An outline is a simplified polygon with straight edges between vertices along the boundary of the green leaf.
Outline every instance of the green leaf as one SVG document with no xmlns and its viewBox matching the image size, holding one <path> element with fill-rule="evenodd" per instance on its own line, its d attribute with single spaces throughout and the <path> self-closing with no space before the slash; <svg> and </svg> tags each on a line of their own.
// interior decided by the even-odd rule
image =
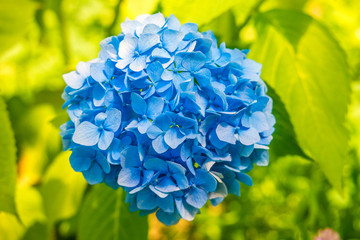
<svg viewBox="0 0 360 240">
<path fill-rule="evenodd" d="M 74 171 L 71 167 L 69 161 L 70 152 L 61 152 L 56 158 L 47 171 L 44 177 L 44 181 L 41 190 L 42 195 L 43 195 L 45 212 L 51 224 L 59 220 L 70 218 L 76 214 L 82 200 L 83 194 L 87 184 L 82 175 Z"/>
<path fill-rule="evenodd" d="M 205 2 L 201 0 L 186 0 L 182 1 L 176 0 L 161 0 L 162 11 L 165 16 L 170 16 L 170 14 L 175 15 L 183 24 L 190 21 L 199 25 L 201 25 L 209 22 L 213 19 L 219 16 L 223 13 L 230 9 L 234 6 L 239 3 L 238 1 L 228 0 L 221 0 L 223 1 L 215 0 L 209 0 Z"/>
<path fill-rule="evenodd" d="M 15 215 L 5 212 L 0 212 L 0 239 L 3 240 L 15 240 L 20 239 L 24 231 L 25 230 L 23 226 Z"/>
<path fill-rule="evenodd" d="M 34 5 L 31 1 L 25 0 L 10 1 L 6 0 L 0 0 L 0 43 L 1 41 L 0 48 L 0 55 L 4 51 L 8 50 L 8 48 L 15 44 L 25 33 L 28 29 L 29 24 L 31 21 L 32 14 L 34 9 Z"/>
<path fill-rule="evenodd" d="M 130 239 L 134 240 L 141 239 L 147 239 L 147 234 L 148 228 L 147 217 L 141 217 L 136 213 L 130 213 L 128 204 L 124 204 L 125 192 L 121 189 L 115 190 L 103 184 L 95 186 L 86 198 L 81 211 L 80 216 L 78 235 L 79 240 L 95 240 L 99 239 L 106 240 L 115 240 Z"/>
<path fill-rule="evenodd" d="M 33 187 L 23 186 L 18 185 L 16 191 L 16 204 L 19 217 L 24 226 L 29 227 L 36 222 L 44 222 L 47 220 L 45 214 L 43 204 L 43 200 L 41 195 L 38 189 Z"/>
<path fill-rule="evenodd" d="M 279 10 L 274 10 L 259 15 L 256 20 L 259 38 L 253 46 L 249 57 L 263 64 L 263 71 L 262 76 L 270 86 L 274 88 L 282 99 L 294 128 L 300 148 L 310 157 L 319 163 L 322 170 L 328 179 L 338 190 L 342 190 L 342 171 L 348 148 L 348 133 L 344 125 L 350 92 L 350 79 L 345 54 L 339 45 L 325 27 L 307 15 L 295 11 Z"/>
<path fill-rule="evenodd" d="M 11 125 L 5 103 L 0 96 L 0 212 L 4 211 L 15 214 L 15 201 L 14 197 L 15 193 L 16 177 L 16 151 L 14 135 L 12 130 Z"/>
<path fill-rule="evenodd" d="M 273 135 L 274 139 L 272 141 L 270 146 L 270 150 L 271 158 L 276 157 L 282 157 L 288 155 L 298 155 L 306 159 L 310 159 L 302 150 L 299 146 L 295 132 L 288 113 L 285 108 L 284 104 L 272 87 L 268 86 L 268 90 L 267 94 L 273 99 L 273 109 L 272 113 L 273 113 L 276 119 L 276 123 L 275 128 L 276 130 Z"/>
</svg>

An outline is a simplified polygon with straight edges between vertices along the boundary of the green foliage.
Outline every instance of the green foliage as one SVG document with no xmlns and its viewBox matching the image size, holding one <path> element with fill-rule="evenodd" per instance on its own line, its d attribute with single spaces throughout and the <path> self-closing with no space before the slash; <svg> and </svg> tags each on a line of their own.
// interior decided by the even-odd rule
<svg viewBox="0 0 360 240">
<path fill-rule="evenodd" d="M 73 171 L 68 160 L 71 152 L 64 152 L 59 154 L 52 164 L 50 166 L 45 174 L 41 190 L 44 200 L 44 208 L 50 222 L 51 224 L 59 220 L 70 218 L 78 211 L 83 195 L 86 185 L 86 183 L 81 174 Z"/>
<path fill-rule="evenodd" d="M 190 21 L 201 25 L 209 22 L 213 19 L 217 17 L 230 9 L 238 3 L 237 1 L 229 0 L 218 1 L 216 0 L 209 0 L 205 2 L 201 0 L 187 0 L 183 1 L 173 0 L 165 0 L 161 1 L 161 5 L 163 14 L 167 16 L 173 14 L 183 23 Z"/>
<path fill-rule="evenodd" d="M 300 12 L 280 10 L 275 10 L 258 15 L 257 20 L 259 39 L 252 48 L 251 57 L 264 65 L 262 77 L 279 93 L 288 112 L 300 145 L 304 152 L 318 163 L 329 180 L 339 191 L 342 187 L 342 170 L 348 149 L 348 133 L 345 127 L 345 120 L 350 91 L 350 78 L 346 61 L 346 55 L 328 31 L 314 19 Z"/>
<path fill-rule="evenodd" d="M 30 20 L 31 20 L 34 8 L 34 6 L 32 2 L 28 0 L 11 1 L 5 0 L 0 0 L 0 43 L 1 41 L 0 48 L 0 54 L 6 50 L 17 42 L 25 34 L 28 29 Z M 16 11 L 13 10 L 16 9 Z"/>
<path fill-rule="evenodd" d="M 0 96 L 0 134 L 1 132 L 0 141 L 0 212 L 5 211 L 9 213 L 16 213 L 15 204 L 15 199 L 14 201 L 16 178 L 16 154 L 15 141 L 12 130 L 11 125 L 6 107 L 6 105 Z"/>
<path fill-rule="evenodd" d="M 142 239 L 147 239 L 148 226 L 146 217 L 142 217 L 138 216 L 138 213 L 129 213 L 129 205 L 124 203 L 125 197 L 125 193 L 122 189 L 114 190 L 103 184 L 94 186 L 94 187 L 85 200 L 80 215 L 79 229 L 78 234 L 79 240 L 95 240 L 99 239 L 108 240 L 135 239 L 133 240 Z"/>
</svg>

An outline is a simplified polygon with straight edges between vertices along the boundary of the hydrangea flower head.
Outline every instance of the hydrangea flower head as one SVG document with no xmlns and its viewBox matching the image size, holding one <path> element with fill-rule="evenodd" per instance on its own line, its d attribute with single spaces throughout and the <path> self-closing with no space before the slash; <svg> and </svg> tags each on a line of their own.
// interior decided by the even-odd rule
<svg viewBox="0 0 360 240">
<path fill-rule="evenodd" d="M 64 149 L 72 149 L 70 163 L 75 171 L 82 172 L 86 180 L 91 184 L 104 182 L 115 189 L 121 186 L 127 193 L 127 200 L 132 211 L 140 210 L 143 215 L 155 212 L 158 219 L 166 225 L 176 224 L 180 219 L 192 220 L 209 199 L 212 205 L 218 205 L 228 194 L 240 195 L 240 182 L 252 186 L 252 180 L 246 173 L 253 169 L 253 165 L 267 166 L 269 159 L 268 149 L 274 129 L 275 119 L 272 113 L 272 99 L 266 95 L 267 88 L 260 78 L 261 65 L 246 57 L 248 50 L 228 49 L 223 42 L 218 48 L 217 40 L 211 31 L 200 33 L 196 24 L 190 23 L 181 24 L 172 14 L 168 19 L 159 13 L 152 15 L 143 15 L 133 20 L 127 20 L 121 24 L 122 34 L 104 39 L 100 44 L 101 48 L 98 58 L 87 62 L 80 62 L 75 71 L 65 74 L 64 79 L 67 84 L 63 96 L 71 120 L 61 126 Z"/>
</svg>

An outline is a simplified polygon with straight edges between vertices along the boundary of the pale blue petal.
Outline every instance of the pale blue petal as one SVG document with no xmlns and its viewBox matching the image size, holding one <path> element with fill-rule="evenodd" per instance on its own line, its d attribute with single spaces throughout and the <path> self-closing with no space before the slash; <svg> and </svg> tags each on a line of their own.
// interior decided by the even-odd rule
<svg viewBox="0 0 360 240">
<path fill-rule="evenodd" d="M 169 129 L 166 133 L 164 137 L 164 139 L 167 145 L 168 145 L 173 149 L 177 148 L 186 138 L 187 137 L 181 134 L 175 129 L 176 127 L 174 126 L 173 128 Z"/>
<path fill-rule="evenodd" d="M 136 126 L 138 129 L 138 130 L 141 134 L 145 134 L 150 126 L 151 126 L 151 121 L 147 119 L 145 119 L 141 120 Z"/>
<path fill-rule="evenodd" d="M 216 129 L 216 133 L 219 139 L 220 140 L 224 142 L 231 143 L 229 144 L 234 144 L 236 143 L 235 132 L 235 128 L 223 122 L 219 124 Z"/>
<path fill-rule="evenodd" d="M 162 36 L 162 39 L 163 47 L 169 51 L 170 52 L 174 52 L 177 48 L 179 44 L 182 40 L 183 39 L 185 34 L 182 32 L 174 30 L 168 29 L 169 30 L 165 30 Z"/>
<path fill-rule="evenodd" d="M 182 66 L 186 69 L 193 72 L 198 70 L 204 65 L 206 61 L 206 57 L 203 53 L 199 52 L 192 52 L 186 54 L 182 61 Z"/>
<path fill-rule="evenodd" d="M 256 129 L 254 128 L 250 128 L 246 130 L 240 130 L 238 134 L 239 136 L 239 140 L 242 144 L 247 145 L 251 145 L 256 143 L 260 141 L 260 137 Z"/>
<path fill-rule="evenodd" d="M 162 135 L 160 135 L 152 141 L 152 146 L 155 151 L 160 154 L 164 153 L 169 149 L 169 145 L 167 145 L 166 141 L 165 143 L 164 136 Z"/>
<path fill-rule="evenodd" d="M 262 112 L 258 111 L 251 114 L 250 120 L 251 126 L 255 128 L 258 132 L 262 132 L 269 129 L 270 128 L 268 124 L 266 115 Z"/>
<path fill-rule="evenodd" d="M 153 47 L 160 43 L 160 38 L 158 34 L 142 34 L 139 39 L 138 44 L 139 52 L 142 53 L 146 52 L 147 51 Z"/>
<path fill-rule="evenodd" d="M 143 70 L 146 66 L 146 56 L 144 55 L 139 55 L 141 56 L 136 57 L 133 62 L 131 62 L 129 67 L 132 71 L 139 72 Z"/>
<path fill-rule="evenodd" d="M 76 143 L 85 146 L 93 146 L 98 143 L 99 137 L 100 137 L 100 133 L 99 128 L 95 125 L 87 121 L 85 121 L 75 128 L 75 131 L 72 140 Z"/>
<path fill-rule="evenodd" d="M 85 81 L 85 80 L 80 74 L 75 71 L 72 71 L 72 72 L 64 74 L 63 77 L 64 80 L 68 86 L 74 89 L 78 89 L 82 87 Z"/>
<path fill-rule="evenodd" d="M 162 98 L 158 97 L 152 97 L 148 99 L 147 104 L 147 115 L 150 119 L 154 120 L 162 111 L 164 106 L 164 101 Z"/>
<path fill-rule="evenodd" d="M 170 177 L 163 177 L 155 187 L 156 189 L 165 193 L 173 192 L 179 190 L 179 189 L 174 182 Z"/>
<path fill-rule="evenodd" d="M 134 37 L 126 37 L 120 42 L 119 47 L 119 49 L 118 54 L 120 58 L 125 59 L 132 58 L 137 47 L 138 41 L 138 39 Z"/>
<path fill-rule="evenodd" d="M 98 144 L 99 149 L 104 150 L 106 150 L 110 145 L 114 137 L 114 133 L 110 131 L 104 130 L 103 130 L 100 135 L 99 141 Z"/>
<path fill-rule="evenodd" d="M 121 122 L 121 113 L 118 109 L 114 108 L 110 108 L 105 112 L 107 116 L 106 120 L 104 122 L 104 128 L 109 131 L 115 132 L 119 129 Z"/>
<path fill-rule="evenodd" d="M 155 139 L 157 137 L 162 133 L 164 132 L 161 129 L 154 125 L 153 125 L 149 127 L 147 131 L 147 136 L 151 139 Z"/>
</svg>

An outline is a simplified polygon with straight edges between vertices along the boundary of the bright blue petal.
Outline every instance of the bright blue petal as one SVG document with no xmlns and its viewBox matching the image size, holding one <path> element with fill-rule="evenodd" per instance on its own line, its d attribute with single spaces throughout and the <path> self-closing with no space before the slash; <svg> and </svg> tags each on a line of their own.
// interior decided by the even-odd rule
<svg viewBox="0 0 360 240">
<path fill-rule="evenodd" d="M 97 184 L 103 182 L 104 176 L 103 172 L 99 165 L 95 162 L 93 162 L 91 166 L 88 170 L 83 172 L 83 175 L 87 182 L 92 185 Z"/>
<path fill-rule="evenodd" d="M 165 173 L 168 169 L 167 165 L 165 161 L 161 159 L 153 157 L 146 159 L 144 163 L 144 167 L 149 170 L 158 171 Z"/>
<path fill-rule="evenodd" d="M 192 72 L 199 70 L 204 65 L 206 61 L 206 57 L 203 53 L 199 52 L 192 52 L 186 54 L 181 63 L 184 68 Z"/>
<path fill-rule="evenodd" d="M 162 98 L 158 97 L 151 97 L 147 102 L 147 115 L 150 119 L 154 120 L 162 111 L 164 106 L 164 101 Z"/>
<path fill-rule="evenodd" d="M 154 139 L 158 137 L 162 132 L 163 134 L 163 131 L 161 129 L 154 125 L 153 125 L 149 127 L 146 133 L 147 133 L 147 135 L 150 139 Z"/>
<path fill-rule="evenodd" d="M 122 167 L 126 168 L 131 167 L 139 167 L 141 163 L 140 160 L 139 156 L 139 152 L 138 147 L 132 146 L 130 146 L 126 148 L 121 152 L 121 163 Z"/>
<path fill-rule="evenodd" d="M 253 184 L 253 182 L 250 176 L 244 173 L 240 172 L 238 173 L 236 173 L 236 178 L 241 182 L 249 186 L 252 186 Z"/>
<path fill-rule="evenodd" d="M 110 173 L 110 167 L 109 163 L 108 163 L 106 158 L 102 153 L 98 152 L 97 152 L 96 156 L 96 160 L 99 165 L 105 173 Z"/>
<path fill-rule="evenodd" d="M 151 210 L 157 207 L 157 200 L 156 196 L 153 192 L 148 189 L 144 189 L 138 193 L 136 199 L 137 207 L 142 210 Z"/>
<path fill-rule="evenodd" d="M 139 95 L 135 93 L 131 93 L 131 105 L 134 112 L 140 115 L 142 115 L 146 114 L 147 106 L 147 105 L 144 99 Z"/>
<path fill-rule="evenodd" d="M 87 170 L 90 168 L 92 160 L 90 156 L 84 156 L 83 151 L 86 151 L 86 149 L 82 149 L 82 151 L 77 151 L 73 151 L 70 157 L 70 163 L 72 168 L 77 172 L 82 172 Z"/>
<path fill-rule="evenodd" d="M 175 201 L 177 209 L 181 217 L 188 221 L 192 221 L 195 217 L 195 216 L 198 211 L 198 209 L 191 206 L 185 202 L 184 202 L 182 198 L 176 198 Z"/>
<path fill-rule="evenodd" d="M 262 132 L 269 129 L 270 128 L 268 124 L 266 116 L 263 112 L 258 111 L 251 114 L 250 120 L 251 126 L 255 128 L 258 132 Z"/>
<path fill-rule="evenodd" d="M 148 67 L 146 69 L 147 73 L 152 81 L 155 82 L 159 81 L 161 78 L 162 72 L 163 74 L 164 69 L 161 64 L 161 63 L 157 61 L 148 65 Z"/>
<path fill-rule="evenodd" d="M 151 121 L 147 119 L 145 119 L 141 120 L 136 126 L 138 129 L 138 130 L 141 134 L 145 134 L 150 126 L 151 126 Z"/>
</svg>

